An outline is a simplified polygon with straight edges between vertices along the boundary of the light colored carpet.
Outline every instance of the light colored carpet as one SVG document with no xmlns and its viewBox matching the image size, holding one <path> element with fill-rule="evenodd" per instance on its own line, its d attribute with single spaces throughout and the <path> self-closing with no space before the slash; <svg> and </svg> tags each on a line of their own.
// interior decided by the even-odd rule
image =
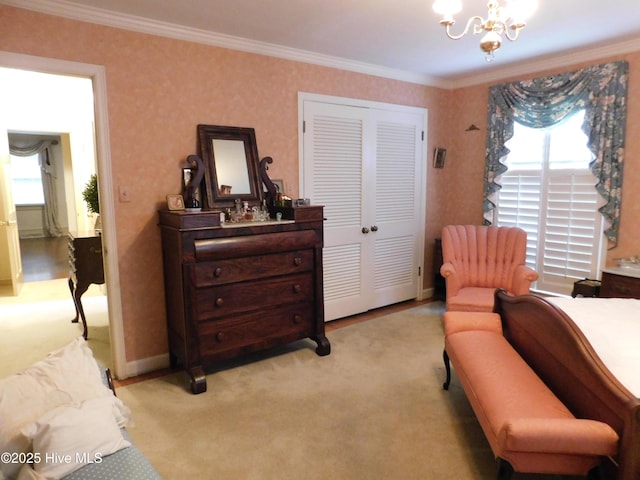
<svg viewBox="0 0 640 480">
<path fill-rule="evenodd" d="M 246 361 L 226 364 L 223 369 L 207 374 L 208 392 L 193 396 L 188 389 L 187 375 L 182 372 L 118 388 L 118 396 L 132 409 L 136 426 L 128 430 L 134 440 L 165 479 L 199 478 L 214 479 L 306 479 L 400 479 L 459 480 L 495 478 L 495 463 L 489 447 L 456 378 L 448 392 L 443 390 L 444 369 L 442 359 L 443 335 L 441 325 L 442 303 L 437 302 L 339 329 L 328 334 L 333 352 L 327 357 L 316 357 L 313 342 L 301 341 L 264 355 L 256 355 Z M 515 474 L 514 479 L 554 478 Z"/>
<path fill-rule="evenodd" d="M 65 279 L 53 281 L 26 283 L 19 297 L 0 297 L 0 379 L 25 368 L 44 357 L 49 352 L 63 346 L 75 338 L 82 335 L 82 322 L 73 324 L 71 320 L 75 315 L 75 308 Z M 92 350 L 96 359 L 106 366 L 111 367 L 111 363 L 107 297 L 102 294 L 98 285 L 92 285 L 82 298 L 83 305 L 88 325 L 88 344 Z"/>
</svg>

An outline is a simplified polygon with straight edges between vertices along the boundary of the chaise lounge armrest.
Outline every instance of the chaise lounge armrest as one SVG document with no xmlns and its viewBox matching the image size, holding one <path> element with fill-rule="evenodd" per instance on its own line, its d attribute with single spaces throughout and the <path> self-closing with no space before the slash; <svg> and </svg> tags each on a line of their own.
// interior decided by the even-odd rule
<svg viewBox="0 0 640 480">
<path fill-rule="evenodd" d="M 457 273 L 453 263 L 447 262 L 443 263 L 440 269 L 440 274 L 446 279 L 447 293 L 452 296 L 456 295 L 462 286 L 462 281 L 460 277 Z"/>
<path fill-rule="evenodd" d="M 595 420 L 559 418 L 521 418 L 510 420 L 504 424 L 498 435 L 498 443 L 505 451 L 522 452 L 536 452 L 550 454 L 556 453 L 561 454 L 607 456 L 617 454 L 619 436 L 609 425 Z"/>
<path fill-rule="evenodd" d="M 530 293 L 530 288 L 531 284 L 537 280 L 539 276 L 537 272 L 530 268 L 523 265 L 520 265 L 515 269 L 513 278 L 512 289 L 511 293 L 515 295 L 524 295 Z"/>
</svg>

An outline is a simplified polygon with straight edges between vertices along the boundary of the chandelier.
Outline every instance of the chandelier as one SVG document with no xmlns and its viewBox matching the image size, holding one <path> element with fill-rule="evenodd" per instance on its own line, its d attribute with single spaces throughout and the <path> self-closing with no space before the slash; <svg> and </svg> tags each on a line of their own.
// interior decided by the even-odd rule
<svg viewBox="0 0 640 480">
<path fill-rule="evenodd" d="M 468 33 L 473 26 L 473 34 L 485 33 L 480 42 L 480 47 L 486 54 L 486 60 L 489 62 L 493 60 L 495 50 L 499 49 L 502 43 L 502 34 L 511 41 L 515 41 L 518 37 L 520 30 L 526 26 L 525 20 L 537 7 L 537 0 L 506 0 L 506 6 L 500 6 L 499 0 L 489 0 L 487 4 L 488 13 L 486 20 L 479 16 L 474 16 L 469 19 L 463 32 L 458 35 L 451 34 L 451 27 L 455 22 L 453 16 L 462 10 L 462 0 L 436 0 L 433 5 L 433 10 L 443 16 L 439 23 L 445 27 L 447 36 L 452 39 L 458 40 Z"/>
</svg>

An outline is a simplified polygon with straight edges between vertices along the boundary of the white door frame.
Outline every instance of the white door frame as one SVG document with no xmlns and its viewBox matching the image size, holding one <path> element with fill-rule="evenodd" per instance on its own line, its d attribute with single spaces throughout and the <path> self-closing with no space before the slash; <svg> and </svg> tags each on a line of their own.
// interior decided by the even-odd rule
<svg viewBox="0 0 640 480">
<path fill-rule="evenodd" d="M 95 135 L 100 198 L 101 221 L 103 226 L 102 235 L 104 260 L 108 301 L 111 352 L 115 377 L 120 378 L 127 378 L 127 368 L 125 352 L 119 277 L 114 198 L 113 193 L 108 121 L 106 79 L 105 68 L 102 66 L 0 51 L 0 67 L 20 69 L 52 74 L 87 77 L 92 80 L 94 98 L 95 124 Z"/>
<path fill-rule="evenodd" d="M 427 183 L 427 153 L 429 149 L 427 144 L 428 118 L 428 110 L 421 107 L 416 107 L 335 96 L 302 92 L 298 92 L 298 144 L 299 166 L 299 196 L 304 198 L 304 101 L 310 101 L 366 108 L 420 112 L 423 116 L 424 134 L 424 143 L 422 151 L 421 166 L 423 181 L 419 194 L 419 216 L 424 220 L 426 215 Z M 420 232 L 418 251 L 418 263 L 421 273 L 417 285 L 416 300 L 423 300 L 425 293 L 423 288 L 425 271 L 424 266 L 424 250 L 426 225 Z"/>
</svg>

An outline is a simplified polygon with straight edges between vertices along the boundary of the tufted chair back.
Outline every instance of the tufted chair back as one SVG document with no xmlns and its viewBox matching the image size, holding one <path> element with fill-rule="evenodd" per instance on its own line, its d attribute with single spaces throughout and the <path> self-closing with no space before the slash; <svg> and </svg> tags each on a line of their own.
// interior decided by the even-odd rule
<svg viewBox="0 0 640 480">
<path fill-rule="evenodd" d="M 529 294 L 530 284 L 539 277 L 536 272 L 525 266 L 526 248 L 526 232 L 520 228 L 470 225 L 450 225 L 443 228 L 442 235 L 443 264 L 440 270 L 446 281 L 447 310 L 472 311 L 493 311 L 493 297 L 495 289 L 502 288 L 515 295 Z"/>
</svg>

